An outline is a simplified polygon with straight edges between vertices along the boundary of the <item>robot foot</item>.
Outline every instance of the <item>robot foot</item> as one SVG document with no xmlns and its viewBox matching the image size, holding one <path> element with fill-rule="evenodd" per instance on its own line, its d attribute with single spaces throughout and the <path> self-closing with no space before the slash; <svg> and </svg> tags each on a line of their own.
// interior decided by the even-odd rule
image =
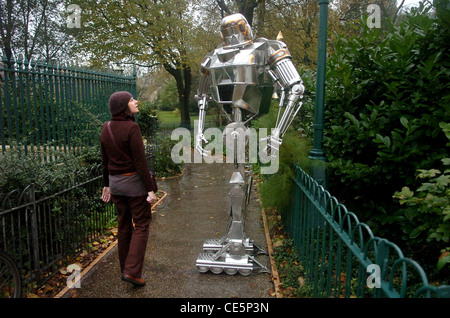
<svg viewBox="0 0 450 318">
<path fill-rule="evenodd" d="M 235 275 L 238 271 L 241 275 L 246 276 L 250 275 L 253 271 L 264 272 L 269 272 L 267 267 L 258 262 L 255 258 L 249 255 L 237 256 L 232 256 L 227 253 L 218 257 L 217 254 L 207 253 L 200 253 L 197 259 L 196 264 L 197 269 L 201 273 L 205 273 L 209 271 L 215 274 L 219 274 L 223 272 L 229 275 Z"/>
</svg>

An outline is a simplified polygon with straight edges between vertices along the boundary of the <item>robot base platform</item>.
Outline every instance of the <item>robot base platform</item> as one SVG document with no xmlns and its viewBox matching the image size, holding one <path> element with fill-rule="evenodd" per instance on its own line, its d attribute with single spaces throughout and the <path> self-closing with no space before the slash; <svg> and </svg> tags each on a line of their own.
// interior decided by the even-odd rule
<svg viewBox="0 0 450 318">
<path fill-rule="evenodd" d="M 236 256 L 232 256 L 227 253 L 217 256 L 217 254 L 207 253 L 200 253 L 197 259 L 196 264 L 197 269 L 201 273 L 205 273 L 210 270 L 212 273 L 217 274 L 224 272 L 229 275 L 233 275 L 238 272 L 242 275 L 247 276 L 251 274 L 254 270 L 261 272 L 269 272 L 267 268 L 256 260 L 252 256 L 248 255 Z"/>
<path fill-rule="evenodd" d="M 204 241 L 203 248 L 204 252 L 210 253 L 212 252 L 216 252 L 220 250 L 229 242 L 229 238 L 223 238 L 221 239 L 208 239 Z M 262 254 L 268 255 L 268 254 L 264 249 L 259 246 L 252 240 L 248 238 L 245 238 L 242 243 L 245 249 L 245 251 L 253 255 Z"/>
</svg>

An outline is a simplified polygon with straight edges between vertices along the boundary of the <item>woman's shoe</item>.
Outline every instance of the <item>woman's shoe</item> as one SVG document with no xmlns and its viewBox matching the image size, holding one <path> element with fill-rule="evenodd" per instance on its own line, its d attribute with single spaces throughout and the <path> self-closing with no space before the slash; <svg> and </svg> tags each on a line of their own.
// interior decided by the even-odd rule
<svg viewBox="0 0 450 318">
<path fill-rule="evenodd" d="M 136 286 L 144 286 L 146 282 L 145 280 L 141 278 L 138 278 L 125 274 L 122 276 L 122 280 L 127 282 L 131 283 Z"/>
</svg>

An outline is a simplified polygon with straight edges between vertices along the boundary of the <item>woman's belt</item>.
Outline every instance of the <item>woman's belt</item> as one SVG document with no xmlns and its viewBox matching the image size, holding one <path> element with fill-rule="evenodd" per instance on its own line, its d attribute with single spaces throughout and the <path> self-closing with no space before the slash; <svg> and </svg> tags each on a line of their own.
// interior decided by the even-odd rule
<svg viewBox="0 0 450 318">
<path fill-rule="evenodd" d="M 129 172 L 131 173 L 120 174 L 126 176 L 130 176 L 135 174 L 138 172 Z"/>
</svg>

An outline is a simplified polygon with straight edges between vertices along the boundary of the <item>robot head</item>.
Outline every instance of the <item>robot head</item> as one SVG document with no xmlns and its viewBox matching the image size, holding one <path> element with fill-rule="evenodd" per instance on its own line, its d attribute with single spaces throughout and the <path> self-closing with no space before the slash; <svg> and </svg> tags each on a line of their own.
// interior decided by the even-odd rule
<svg viewBox="0 0 450 318">
<path fill-rule="evenodd" d="M 230 15 L 222 19 L 221 26 L 221 35 L 224 45 L 224 47 L 237 46 L 249 43 L 253 40 L 252 30 L 249 24 L 243 14 L 236 14 Z"/>
</svg>

